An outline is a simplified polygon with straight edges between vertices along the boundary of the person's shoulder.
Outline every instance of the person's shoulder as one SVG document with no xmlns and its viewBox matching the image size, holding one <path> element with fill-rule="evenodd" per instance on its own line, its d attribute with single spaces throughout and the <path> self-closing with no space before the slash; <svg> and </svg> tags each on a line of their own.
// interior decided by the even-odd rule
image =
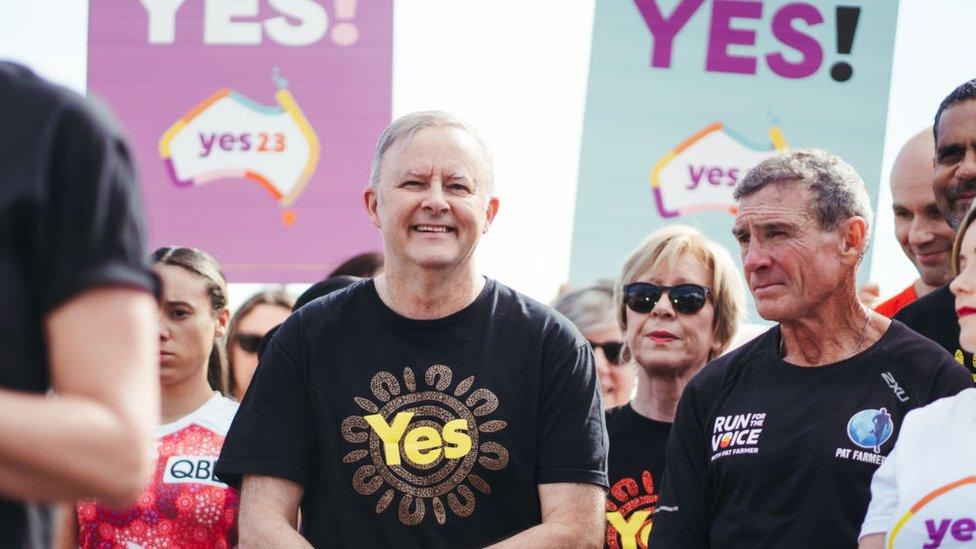
<svg viewBox="0 0 976 549">
<path fill-rule="evenodd" d="M 291 316 L 301 320 L 303 324 L 323 320 L 342 317 L 346 308 L 359 305 L 369 297 L 370 292 L 375 293 L 372 279 L 363 279 L 341 289 L 331 292 L 326 295 L 317 298 L 302 306 Z"/>
<path fill-rule="evenodd" d="M 505 316 L 520 323 L 520 328 L 530 327 L 534 326 L 546 333 L 557 334 L 571 339 L 581 346 L 585 342 L 575 325 L 566 317 L 549 306 L 503 284 L 488 278 L 488 284 L 492 284 L 495 295 L 495 314 Z"/>
<path fill-rule="evenodd" d="M 915 369 L 922 367 L 934 368 L 948 362 L 955 363 L 951 356 L 942 346 L 917 332 L 897 318 L 891 320 L 891 324 L 885 334 L 882 336 L 884 351 L 890 355 L 898 356 L 898 360 L 890 360 L 895 365 L 904 364 L 908 367 Z M 932 360 L 933 356 L 946 358 L 946 361 Z M 912 357 L 921 357 L 921 360 L 913 361 Z"/>
<path fill-rule="evenodd" d="M 36 131 L 44 131 L 48 126 L 55 124 L 60 127 L 66 127 L 70 131 L 86 130 L 93 135 L 84 135 L 87 140 L 102 134 L 114 138 L 121 136 L 121 130 L 105 105 L 98 100 L 88 99 L 65 87 L 46 80 L 25 67 L 11 62 L 0 62 L 0 105 L 8 125 L 31 127 Z"/>
<path fill-rule="evenodd" d="M 902 308 L 894 315 L 894 319 L 898 320 L 911 328 L 915 328 L 915 322 L 924 320 L 932 317 L 932 315 L 945 315 L 954 310 L 953 298 L 948 286 L 949 285 L 945 285 L 919 298 Z"/>
<path fill-rule="evenodd" d="M 760 335 L 740 346 L 712 360 L 697 374 L 690 380 L 689 387 L 693 386 L 698 390 L 715 390 L 732 378 L 736 378 L 746 369 L 752 366 L 763 367 L 760 363 L 769 350 L 777 345 L 779 336 L 779 327 L 773 327 Z"/>
</svg>

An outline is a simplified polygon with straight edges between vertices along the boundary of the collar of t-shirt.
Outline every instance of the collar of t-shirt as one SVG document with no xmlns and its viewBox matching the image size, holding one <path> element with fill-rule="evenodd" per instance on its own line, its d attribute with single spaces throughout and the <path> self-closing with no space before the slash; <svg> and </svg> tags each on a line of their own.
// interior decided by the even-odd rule
<svg viewBox="0 0 976 549">
<path fill-rule="evenodd" d="M 366 281 L 365 288 L 379 315 L 384 321 L 399 327 L 415 330 L 426 330 L 437 329 L 452 325 L 462 321 L 481 311 L 491 301 L 491 297 L 496 288 L 496 282 L 486 277 L 485 285 L 474 301 L 464 308 L 447 316 L 436 319 L 425 320 L 411 319 L 403 316 L 390 309 L 381 299 L 376 289 L 374 281 L 370 279 Z"/>
<path fill-rule="evenodd" d="M 201 418 L 209 414 L 211 411 L 220 406 L 221 401 L 224 397 L 218 392 L 214 391 L 213 395 L 205 403 L 195 410 L 175 421 L 170 423 L 162 424 L 157 427 L 157 436 L 162 437 L 182 429 Z"/>
</svg>

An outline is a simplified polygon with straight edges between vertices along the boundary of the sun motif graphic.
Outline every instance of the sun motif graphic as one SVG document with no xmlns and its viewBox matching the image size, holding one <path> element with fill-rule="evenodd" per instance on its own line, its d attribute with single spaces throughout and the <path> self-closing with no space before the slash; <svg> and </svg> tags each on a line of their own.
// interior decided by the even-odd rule
<svg viewBox="0 0 976 549">
<path fill-rule="evenodd" d="M 421 523 L 430 510 L 438 524 L 446 524 L 449 509 L 458 517 L 469 517 L 476 508 L 476 491 L 484 495 L 490 494 L 491 486 L 483 477 L 483 470 L 496 471 L 506 468 L 509 461 L 509 449 L 490 438 L 507 427 L 507 421 L 489 418 L 498 408 L 499 400 L 493 392 L 484 388 L 471 389 L 476 384 L 474 375 L 463 379 L 452 390 L 453 372 L 447 365 L 432 365 L 419 381 L 410 367 L 404 368 L 402 381 L 388 371 L 379 372 L 371 379 L 370 390 L 375 400 L 357 396 L 354 400 L 367 416 L 350 415 L 341 424 L 342 437 L 349 443 L 361 447 L 348 452 L 343 458 L 343 462 L 357 467 L 352 479 L 353 489 L 364 497 L 380 493 L 375 509 L 377 514 L 383 514 L 396 499 L 397 516 L 404 525 L 412 526 Z M 386 455 L 389 447 L 366 419 L 377 414 L 401 437 L 396 447 L 397 456 Z M 452 458 L 450 450 L 458 451 L 458 445 L 451 448 L 448 439 L 467 438 L 470 442 L 464 455 Z M 463 420 L 467 427 L 448 435 L 448 424 L 458 425 L 457 420 Z M 405 426 L 399 421 L 411 414 Z"/>
<path fill-rule="evenodd" d="M 636 540 L 624 540 L 614 526 L 613 521 L 608 521 L 606 528 L 606 536 L 607 546 L 611 549 L 623 549 L 630 547 L 646 548 L 652 522 L 650 516 L 655 510 L 658 499 L 651 473 L 646 470 L 642 472 L 640 486 L 635 479 L 629 477 L 621 478 L 612 486 L 606 502 L 606 512 L 611 513 L 617 512 L 625 521 L 632 518 L 633 513 L 644 512 L 648 513 L 648 517 L 633 534 Z"/>
</svg>

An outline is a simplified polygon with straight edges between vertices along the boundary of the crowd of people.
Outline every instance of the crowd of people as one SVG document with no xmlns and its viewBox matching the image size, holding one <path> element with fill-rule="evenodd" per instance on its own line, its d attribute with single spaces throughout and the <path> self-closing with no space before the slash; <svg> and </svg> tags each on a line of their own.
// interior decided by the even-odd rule
<svg viewBox="0 0 976 549">
<path fill-rule="evenodd" d="M 379 137 L 363 198 L 366 215 L 383 237 L 383 252 L 356 255 L 296 299 L 279 290 L 259 292 L 232 313 L 218 260 L 197 248 L 173 245 L 145 254 L 136 179 L 123 138 L 98 108 L 12 64 L 0 63 L 0 111 L 10 114 L 7 128 L 0 128 L 0 150 L 14 151 L 0 169 L 0 275 L 6 294 L 0 334 L 8 349 L 0 370 L 0 539 L 14 547 L 612 547 L 936 547 L 975 539 L 976 476 L 969 464 L 976 426 L 976 207 L 976 79 L 960 85 L 936 108 L 933 126 L 905 143 L 890 175 L 897 239 L 920 275 L 911 286 L 873 309 L 856 286 L 856 273 L 869 244 L 874 214 L 863 180 L 845 160 L 817 148 L 790 150 L 761 162 L 735 184 L 735 228 L 742 273 L 727 250 L 691 227 L 675 224 L 649 234 L 623 262 L 617 278 L 563 293 L 549 307 L 478 273 L 472 254 L 500 208 L 488 146 L 473 127 L 442 111 L 411 113 L 392 122 Z M 735 347 L 748 290 L 771 329 Z"/>
</svg>

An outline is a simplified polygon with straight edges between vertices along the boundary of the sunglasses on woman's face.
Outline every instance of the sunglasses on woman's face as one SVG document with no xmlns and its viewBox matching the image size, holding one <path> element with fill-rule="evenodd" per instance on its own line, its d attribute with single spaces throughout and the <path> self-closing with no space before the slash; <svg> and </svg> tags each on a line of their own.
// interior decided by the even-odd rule
<svg viewBox="0 0 976 549">
<path fill-rule="evenodd" d="M 258 334 L 238 333 L 235 337 L 236 342 L 243 351 L 250 354 L 255 354 L 258 352 L 263 336 Z"/>
<path fill-rule="evenodd" d="M 695 284 L 682 284 L 674 286 L 664 286 L 643 282 L 636 282 L 624 286 L 624 303 L 628 308 L 637 313 L 647 314 L 651 312 L 663 294 L 667 293 L 673 309 L 679 313 L 688 314 L 693 314 L 702 309 L 711 290 L 703 286 Z"/>
<path fill-rule="evenodd" d="M 610 365 L 615 366 L 620 365 L 620 354 L 622 347 L 622 343 L 618 341 L 614 342 L 595 343 L 594 341 L 587 340 L 593 350 L 602 349 L 604 355 Z"/>
</svg>

